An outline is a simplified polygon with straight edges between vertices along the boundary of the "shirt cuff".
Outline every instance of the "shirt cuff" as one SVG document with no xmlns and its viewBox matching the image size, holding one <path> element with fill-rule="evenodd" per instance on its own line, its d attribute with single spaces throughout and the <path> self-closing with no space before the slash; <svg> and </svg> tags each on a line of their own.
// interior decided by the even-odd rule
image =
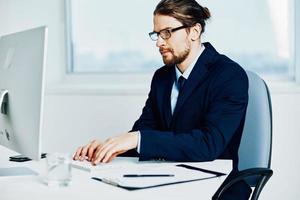
<svg viewBox="0 0 300 200">
<path fill-rule="evenodd" d="M 139 154 L 140 152 L 140 145 L 141 141 L 140 143 L 141 139 L 141 135 L 140 131 L 137 131 L 138 141 L 137 147 L 136 150 Z"/>
</svg>

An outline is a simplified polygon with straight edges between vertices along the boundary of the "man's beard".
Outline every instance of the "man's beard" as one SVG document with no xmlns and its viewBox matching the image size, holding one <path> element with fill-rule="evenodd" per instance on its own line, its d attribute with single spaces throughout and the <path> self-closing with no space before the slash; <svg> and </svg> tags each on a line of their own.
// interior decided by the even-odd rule
<svg viewBox="0 0 300 200">
<path fill-rule="evenodd" d="M 179 64 L 183 62 L 188 56 L 190 52 L 190 45 L 186 46 L 185 50 L 179 53 L 179 55 L 176 55 L 174 54 L 174 50 L 170 48 L 164 49 L 167 50 L 172 54 L 172 58 L 171 59 L 167 59 L 167 57 L 162 56 L 164 64 L 168 66 L 172 66 L 176 64 L 178 65 Z"/>
</svg>

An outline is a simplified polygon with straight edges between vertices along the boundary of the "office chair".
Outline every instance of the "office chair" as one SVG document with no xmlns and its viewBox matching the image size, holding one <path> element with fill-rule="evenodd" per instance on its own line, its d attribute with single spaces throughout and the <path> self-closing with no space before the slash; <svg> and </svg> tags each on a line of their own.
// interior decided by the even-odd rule
<svg viewBox="0 0 300 200">
<path fill-rule="evenodd" d="M 257 200 L 264 186 L 272 175 L 273 171 L 270 169 L 271 161 L 272 139 L 272 110 L 270 94 L 266 83 L 255 73 L 248 71 L 246 71 L 249 81 L 249 98 L 244 127 L 238 154 L 239 158 L 239 172 L 232 177 L 226 179 L 217 190 L 212 199 L 214 200 L 218 200 L 221 195 L 236 182 L 243 180 L 250 186 L 254 188 L 250 200 Z"/>
</svg>

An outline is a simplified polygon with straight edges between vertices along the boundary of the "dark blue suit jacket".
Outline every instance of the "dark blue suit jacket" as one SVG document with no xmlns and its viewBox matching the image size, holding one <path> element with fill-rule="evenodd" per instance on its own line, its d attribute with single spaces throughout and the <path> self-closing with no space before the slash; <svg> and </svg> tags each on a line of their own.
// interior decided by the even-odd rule
<svg viewBox="0 0 300 200">
<path fill-rule="evenodd" d="M 164 66 L 156 71 L 153 77 L 151 85 L 151 89 L 141 115 L 134 125 L 132 131 L 140 131 L 141 135 L 140 152 L 139 156 L 141 160 L 155 159 L 160 158 L 173 161 L 210 161 L 219 158 L 233 159 L 233 168 L 237 170 L 238 156 L 238 149 L 243 128 L 248 100 L 248 80 L 245 71 L 236 63 L 225 56 L 218 53 L 210 43 L 204 43 L 205 49 L 197 61 L 189 77 L 186 81 L 178 98 L 176 107 L 172 116 L 171 112 L 170 97 L 175 77 L 175 66 Z"/>
</svg>

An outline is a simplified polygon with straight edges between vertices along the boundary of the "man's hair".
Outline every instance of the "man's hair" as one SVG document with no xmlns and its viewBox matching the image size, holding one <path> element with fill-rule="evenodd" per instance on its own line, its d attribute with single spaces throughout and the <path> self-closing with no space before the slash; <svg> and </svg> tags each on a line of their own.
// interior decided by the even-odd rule
<svg viewBox="0 0 300 200">
<path fill-rule="evenodd" d="M 209 9 L 200 5 L 194 0 L 161 0 L 157 6 L 156 7 L 153 14 L 156 15 L 156 14 L 163 15 L 171 16 L 179 21 L 184 25 L 189 27 L 193 26 L 197 23 L 199 23 L 200 24 L 202 28 L 201 33 L 203 33 L 205 29 L 206 21 L 206 20 L 210 18 L 211 15 Z"/>
</svg>

